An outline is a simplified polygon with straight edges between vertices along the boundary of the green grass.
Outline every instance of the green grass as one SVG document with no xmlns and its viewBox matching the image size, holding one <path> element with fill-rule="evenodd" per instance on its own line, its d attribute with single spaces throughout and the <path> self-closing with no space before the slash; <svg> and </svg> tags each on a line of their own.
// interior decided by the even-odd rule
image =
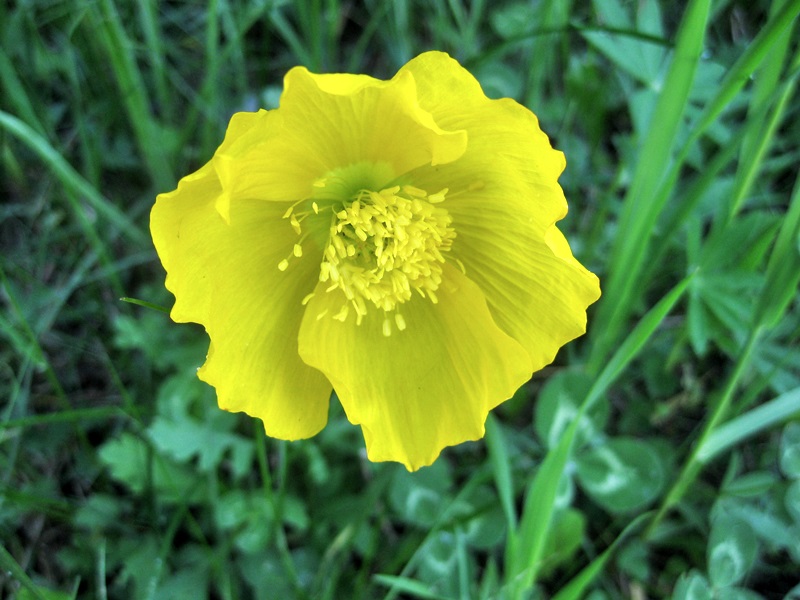
<svg viewBox="0 0 800 600">
<path fill-rule="evenodd" d="M 462 0 L 239 2 L 184 3 L 41 0 L 0 5 L 0 251 L 0 596 L 43 599 L 82 598 L 438 598 L 457 599 L 800 598 L 800 195 L 800 136 L 798 0 L 717 1 L 469 2 Z M 206 161 L 220 142 L 232 112 L 274 107 L 287 68 L 300 63 L 316 71 L 362 72 L 385 78 L 419 51 L 447 50 L 475 73 L 490 96 L 512 96 L 530 107 L 569 163 L 562 180 L 571 210 L 563 225 L 577 256 L 601 277 L 604 295 L 589 314 L 589 331 L 489 417 L 486 440 L 446 450 L 434 465 L 410 475 L 400 465 L 367 463 L 360 433 L 333 402 L 329 426 L 313 440 L 290 443 L 265 438 L 259 421 L 217 410 L 213 391 L 194 377 L 208 344 L 201 328 L 173 325 L 158 308 L 172 303 L 146 229 L 153 198 Z"/>
</svg>

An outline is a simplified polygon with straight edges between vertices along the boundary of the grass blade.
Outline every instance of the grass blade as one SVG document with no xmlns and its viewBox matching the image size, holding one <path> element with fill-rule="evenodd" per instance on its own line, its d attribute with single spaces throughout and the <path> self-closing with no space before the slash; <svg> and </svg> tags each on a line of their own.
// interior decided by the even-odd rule
<svg viewBox="0 0 800 600">
<path fill-rule="evenodd" d="M 15 111 L 41 135 L 45 137 L 50 137 L 50 132 L 46 131 L 45 126 L 39 119 L 22 82 L 19 77 L 17 72 L 8 56 L 5 52 L 0 52 L 0 83 L 2 83 L 3 92 L 6 99 L 15 109 Z"/>
<path fill-rule="evenodd" d="M 784 218 L 767 266 L 766 279 L 762 288 L 756 308 L 753 314 L 753 323 L 755 327 L 762 326 L 770 328 L 775 326 L 795 296 L 800 282 L 800 256 L 797 245 L 797 240 L 800 233 L 800 176 L 798 176 L 787 213 Z"/>
<path fill-rule="evenodd" d="M 604 569 L 606 564 L 622 542 L 631 534 L 642 525 L 649 516 L 648 512 L 639 516 L 626 526 L 612 544 L 588 565 L 551 599 L 554 600 L 581 600 L 584 596 L 587 588 L 598 576 Z"/>
<path fill-rule="evenodd" d="M 47 600 L 41 592 L 39 587 L 35 585 L 22 568 L 4 546 L 0 545 L 0 567 L 6 573 L 18 581 L 31 595 L 35 600 Z"/>
<path fill-rule="evenodd" d="M 733 371 L 730 375 L 721 395 L 712 409 L 709 417 L 704 426 L 698 441 L 687 460 L 683 463 L 681 470 L 665 497 L 644 534 L 646 538 L 651 538 L 655 532 L 658 525 L 670 509 L 681 500 L 691 484 L 695 481 L 704 464 L 698 458 L 699 449 L 705 445 L 708 438 L 713 434 L 717 427 L 727 414 L 735 391 L 743 374 L 751 359 L 763 331 L 760 327 L 752 330 L 741 351 Z"/>
<path fill-rule="evenodd" d="M 495 483 L 506 519 L 509 532 L 515 531 L 517 523 L 516 513 L 514 507 L 514 491 L 509 459 L 505 441 L 501 427 L 497 422 L 495 417 L 490 412 L 486 424 L 486 437 L 489 455 L 493 470 Z"/>
<path fill-rule="evenodd" d="M 800 417 L 800 388 L 795 388 L 751 410 L 746 413 L 727 422 L 714 430 L 699 447 L 697 453 L 697 460 L 705 464 L 712 460 L 721 453 L 735 446 L 744 440 L 792 418 Z"/>
<path fill-rule="evenodd" d="M 728 215 L 729 221 L 737 214 L 754 181 L 767 149 L 772 141 L 777 123 L 782 115 L 788 100 L 785 93 L 780 95 L 776 93 L 784 63 L 791 39 L 791 30 L 786 30 L 779 36 L 771 55 L 771 60 L 765 61 L 760 67 L 754 84 L 746 121 L 744 142 L 742 142 L 737 172 Z M 766 110 L 773 102 L 776 106 L 772 118 L 772 126 L 764 126 Z M 780 8 L 782 2 L 778 1 L 771 4 L 770 17 Z M 778 96 L 778 102 L 773 101 Z"/>
<path fill-rule="evenodd" d="M 157 16 L 157 8 L 155 0 L 139 0 L 138 4 L 140 21 L 148 53 L 147 55 L 152 69 L 156 97 L 160 109 L 168 119 L 174 112 L 175 105 L 170 100 L 167 83 L 167 72 L 165 60 L 165 51 L 161 33 L 161 28 Z"/>
<path fill-rule="evenodd" d="M 597 378 L 580 407 L 576 416 L 560 439 L 557 446 L 548 453 L 526 493 L 525 503 L 519 529 L 508 538 L 507 559 L 510 569 L 506 574 L 509 585 L 517 590 L 518 595 L 530 587 L 535 580 L 543 559 L 542 555 L 554 512 L 558 486 L 572 451 L 573 443 L 583 416 L 604 393 L 615 379 L 639 353 L 685 292 L 694 275 L 689 275 L 660 300 L 641 320 L 622 344 Z"/>
<path fill-rule="evenodd" d="M 692 133 L 686 145 L 691 146 L 719 116 L 747 83 L 757 68 L 766 60 L 772 60 L 773 47 L 800 12 L 800 0 L 789 0 L 774 17 L 770 19 L 727 73 L 718 87 L 716 95 L 704 108 L 702 113 L 692 127 Z"/>
<path fill-rule="evenodd" d="M 645 287 L 639 277 L 649 253 L 642 250 L 648 247 L 648 237 L 673 188 L 672 184 L 677 178 L 678 171 L 695 143 L 737 95 L 759 65 L 769 57 L 773 46 L 800 11 L 800 0 L 790 0 L 764 27 L 724 77 L 715 95 L 692 126 L 690 134 L 670 169 L 670 174 L 662 180 L 656 176 L 646 178 L 655 180 L 657 187 L 649 188 L 653 199 L 649 205 L 639 206 L 632 214 L 637 217 L 630 224 L 630 209 L 639 177 L 639 165 L 625 202 L 625 209 L 620 224 L 620 229 L 627 232 L 613 254 L 608 281 L 604 292 L 605 300 L 600 306 L 595 322 L 602 322 L 605 326 L 598 332 L 589 362 L 591 371 L 597 371 L 625 325 L 637 292 Z M 642 156 L 646 157 L 642 162 L 652 163 L 654 157 L 663 157 L 665 151 L 652 155 L 646 153 L 651 136 L 661 139 L 662 135 L 651 135 L 645 143 Z M 658 103 L 654 114 L 659 118 L 659 125 L 663 126 Z M 663 169 L 662 164 L 651 166 L 644 169 Z M 678 60 L 678 48 L 673 63 Z M 669 85 L 669 76 L 664 86 Z"/>
<path fill-rule="evenodd" d="M 104 48 L 108 60 L 112 67 L 121 96 L 122 103 L 125 108 L 140 151 L 156 189 L 166 189 L 176 182 L 170 168 L 170 162 L 163 150 L 165 146 L 159 142 L 159 128 L 155 122 L 150 110 L 146 87 L 132 50 L 133 46 L 127 35 L 116 7 L 110 0 L 102 0 L 97 4 L 100 14 L 96 14 L 95 25 L 99 40 Z"/>
<path fill-rule="evenodd" d="M 686 10 L 678 32 L 673 59 L 652 117 L 659 127 L 651 127 L 641 149 L 633 180 L 625 198 L 619 228 L 627 234 L 618 237 L 608 269 L 610 274 L 605 285 L 604 298 L 599 307 L 595 323 L 602 323 L 602 328 L 597 329 L 589 364 L 590 372 L 598 372 L 610 349 L 627 323 L 627 318 L 632 308 L 631 301 L 632 292 L 639 284 L 638 275 L 645 263 L 647 240 L 664 205 L 653 202 L 654 194 L 664 178 L 665 166 L 671 163 L 671 155 L 682 118 L 685 111 L 698 62 L 702 52 L 710 5 L 710 0 L 694 0 Z"/>
<path fill-rule="evenodd" d="M 74 169 L 52 145 L 28 125 L 12 115 L 0 110 L 0 126 L 21 141 L 36 153 L 67 189 L 84 198 L 96 212 L 104 217 L 124 235 L 137 244 L 147 244 L 149 239 L 128 217 L 101 194 Z M 84 218 L 81 207 L 73 202 L 72 207 L 79 218 Z"/>
</svg>

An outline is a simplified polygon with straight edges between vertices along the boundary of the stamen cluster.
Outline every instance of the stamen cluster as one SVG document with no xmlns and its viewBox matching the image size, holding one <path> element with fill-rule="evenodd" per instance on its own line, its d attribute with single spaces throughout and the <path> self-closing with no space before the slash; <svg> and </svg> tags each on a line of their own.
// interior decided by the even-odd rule
<svg viewBox="0 0 800 600">
<path fill-rule="evenodd" d="M 412 297 L 412 290 L 436 303 L 436 292 L 442 279 L 443 252 L 449 250 L 456 233 L 450 225 L 452 220 L 446 209 L 435 206 L 443 200 L 448 189 L 429 195 L 423 190 L 407 185 L 387 188 L 380 191 L 361 190 L 339 210 L 334 210 L 330 224 L 328 245 L 324 250 L 319 280 L 332 282 L 327 291 L 341 290 L 348 301 L 333 318 L 345 321 L 352 306 L 359 324 L 367 312 L 367 301 L 386 312 L 392 311 Z M 405 329 L 405 322 L 398 312 L 393 318 L 399 330 Z M 391 334 L 391 324 L 387 318 L 384 322 L 384 334 Z"/>
</svg>

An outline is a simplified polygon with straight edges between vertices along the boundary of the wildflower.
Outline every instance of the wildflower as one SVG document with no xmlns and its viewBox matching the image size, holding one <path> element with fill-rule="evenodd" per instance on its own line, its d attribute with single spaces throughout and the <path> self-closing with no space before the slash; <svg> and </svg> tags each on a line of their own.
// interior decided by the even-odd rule
<svg viewBox="0 0 800 600">
<path fill-rule="evenodd" d="M 550 363 L 561 345 L 585 332 L 587 306 L 599 297 L 598 279 L 578 263 L 555 223 L 566 215 L 567 205 L 557 179 L 565 165 L 563 154 L 552 149 L 534 114 L 510 99 L 488 100 L 475 79 L 446 53 L 430 52 L 411 60 L 389 81 L 348 74 L 315 75 L 299 67 L 288 72 L 278 110 L 234 114 L 222 144 L 208 164 L 180 181 L 176 190 L 159 196 L 151 215 L 151 233 L 176 301 L 170 316 L 176 321 L 203 323 L 211 339 L 207 360 L 197 374 L 216 389 L 220 407 L 262 418 L 267 435 L 292 440 L 314 436 L 326 423 L 331 387 L 335 390 L 350 422 L 361 425 L 371 461 L 400 461 L 412 470 L 432 463 L 444 447 L 483 437 L 487 412 L 508 398 L 537 370 Z"/>
</svg>

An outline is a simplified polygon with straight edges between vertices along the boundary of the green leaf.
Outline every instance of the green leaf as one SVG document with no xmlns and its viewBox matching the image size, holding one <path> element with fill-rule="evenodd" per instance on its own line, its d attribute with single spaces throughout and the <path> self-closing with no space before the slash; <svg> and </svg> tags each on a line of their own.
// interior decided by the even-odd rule
<svg viewBox="0 0 800 600">
<path fill-rule="evenodd" d="M 160 416 L 155 418 L 147 431 L 149 437 L 159 451 L 180 463 L 186 462 L 197 457 L 199 470 L 206 472 L 216 469 L 226 455 L 230 452 L 234 474 L 243 476 L 251 466 L 254 449 L 252 441 L 235 434 L 220 430 L 213 422 L 196 420 L 190 417 L 175 419 Z"/>
<path fill-rule="evenodd" d="M 490 17 L 490 21 L 492 28 L 501 38 L 506 39 L 519 38 L 532 33 L 536 25 L 535 20 L 535 12 L 530 4 L 523 2 L 517 2 L 504 6 L 500 6 L 491 12 Z"/>
<path fill-rule="evenodd" d="M 761 265 L 780 225 L 781 221 L 776 215 L 760 212 L 755 212 L 740 216 L 729 224 L 712 232 L 705 241 L 699 256 L 699 265 L 704 273 L 712 273 L 719 270 L 727 271 L 732 267 L 741 269 L 745 271 L 757 268 Z"/>
<path fill-rule="evenodd" d="M 578 510 L 572 508 L 568 508 L 563 511 L 559 511 L 554 519 L 547 541 L 545 545 L 542 572 L 545 577 L 556 568 L 570 560 L 581 545 L 586 528 L 586 516 Z"/>
<path fill-rule="evenodd" d="M 513 531 L 516 527 L 517 521 L 516 511 L 514 505 L 514 489 L 509 458 L 506 443 L 503 435 L 502 426 L 497 421 L 494 415 L 489 413 L 486 423 L 486 434 L 487 446 L 496 486 L 509 531 Z"/>
<path fill-rule="evenodd" d="M 656 89 L 663 85 L 663 66 L 669 52 L 664 43 L 642 39 L 612 31 L 587 31 L 580 32 L 588 41 L 620 69 L 649 88 Z M 657 37 L 663 37 L 664 33 L 658 3 L 654 2 L 639 3 L 636 28 L 618 0 L 602 0 L 593 3 L 599 18 L 604 25 L 613 29 L 634 31 L 638 34 L 647 34 Z"/>
<path fill-rule="evenodd" d="M 106 442 L 100 449 L 99 456 L 102 463 L 109 469 L 111 476 L 137 493 L 143 493 L 150 484 L 163 499 L 170 502 L 185 502 L 194 498 L 192 491 L 196 485 L 195 479 L 186 471 L 153 452 L 144 441 L 130 433 L 126 432 L 119 437 Z"/>
<path fill-rule="evenodd" d="M 709 578 L 715 587 L 726 587 L 734 585 L 743 579 L 751 568 L 757 556 L 758 544 L 755 534 L 749 525 L 743 521 L 726 514 L 721 514 L 713 523 L 708 546 L 708 568 Z"/>
<path fill-rule="evenodd" d="M 578 416 L 580 402 L 587 397 L 594 379 L 582 372 L 573 370 L 560 371 L 549 379 L 542 388 L 536 401 L 534 425 L 538 436 L 548 448 L 555 447 L 571 422 Z M 599 399 L 587 414 L 581 415 L 576 438 L 576 446 L 579 447 L 603 430 L 609 415 L 608 400 L 604 397 Z"/>
<path fill-rule="evenodd" d="M 500 61 L 487 61 L 478 65 L 473 71 L 473 75 L 478 79 L 485 94 L 490 98 L 520 98 L 522 94 L 524 86 L 523 76 L 518 69 L 512 68 Z"/>
<path fill-rule="evenodd" d="M 723 487 L 723 493 L 729 494 L 733 496 L 744 497 L 756 497 L 768 491 L 774 486 L 778 479 L 776 475 L 769 471 L 755 471 L 744 475 L 735 479 Z"/>
<path fill-rule="evenodd" d="M 19 600 L 71 600 L 74 596 L 68 593 L 37 586 L 37 591 L 35 594 L 31 588 L 22 588 L 16 597 Z"/>
<path fill-rule="evenodd" d="M 131 582 L 138 593 L 133 594 L 133 598 L 145 598 L 147 591 L 155 589 L 163 571 L 163 562 L 160 554 L 159 545 L 154 533 L 148 532 L 137 536 L 133 539 L 124 539 L 116 550 L 118 554 L 122 568 L 119 577 L 122 583 Z"/>
<path fill-rule="evenodd" d="M 691 571 L 688 575 L 685 574 L 681 576 L 673 591 L 672 600 L 714 600 L 714 596 L 710 585 L 705 577 L 696 571 Z"/>
<path fill-rule="evenodd" d="M 390 588 L 392 590 L 403 592 L 413 598 L 420 598 L 428 600 L 451 600 L 449 597 L 440 595 L 432 591 L 428 585 L 407 577 L 402 577 L 379 574 L 373 575 L 373 580 L 380 584 Z"/>
<path fill-rule="evenodd" d="M 724 588 L 725 600 L 764 600 L 765 597 L 756 592 L 745 588 Z"/>
<path fill-rule="evenodd" d="M 778 515 L 771 507 L 762 507 L 751 501 L 747 502 L 736 498 L 724 497 L 717 500 L 714 509 L 715 513 L 722 513 L 740 521 L 747 523 L 751 529 L 762 543 L 772 551 L 784 550 L 793 555 L 797 554 L 800 549 L 796 530 L 792 528 L 782 515 Z"/>
<path fill-rule="evenodd" d="M 588 565 L 554 596 L 552 600 L 579 600 L 584 597 L 586 589 L 600 574 L 608 561 L 620 544 L 632 534 L 649 516 L 649 514 L 643 514 L 632 521 L 617 537 L 612 544 Z"/>
<path fill-rule="evenodd" d="M 605 444 L 591 448 L 580 453 L 576 458 L 578 482 L 592 499 L 611 513 L 622 514 L 639 510 L 654 500 L 662 491 L 666 482 L 666 470 L 656 450 L 648 441 L 621 437 L 608 440 Z"/>
<path fill-rule="evenodd" d="M 797 526 L 800 526 L 800 479 L 793 481 L 786 490 L 784 498 L 784 505 Z"/>
<path fill-rule="evenodd" d="M 452 598 L 457 593 L 458 579 L 456 573 L 458 568 L 459 556 L 465 549 L 464 536 L 458 531 L 454 533 L 450 531 L 438 530 L 425 541 L 420 549 L 417 573 L 418 579 L 430 584 L 430 591 L 440 593 Z"/>
<path fill-rule="evenodd" d="M 788 478 L 795 479 L 800 479 L 800 422 L 793 422 L 786 425 L 781 438 L 780 455 L 780 466 L 782 471 Z M 797 405 L 797 409 L 800 414 L 800 399 L 798 399 Z"/>
<path fill-rule="evenodd" d="M 120 517 L 125 505 L 115 496 L 99 493 L 95 493 L 87 498 L 85 502 L 79 507 L 75 515 L 75 524 L 79 527 L 85 528 L 95 532 L 100 532 L 106 530 L 117 522 Z"/>
<path fill-rule="evenodd" d="M 198 557 L 191 557 L 195 559 L 191 566 L 187 566 L 176 572 L 166 576 L 159 583 L 154 595 L 154 600 L 171 600 L 181 598 L 209 598 L 208 588 L 211 565 L 196 561 Z"/>
<path fill-rule="evenodd" d="M 633 539 L 622 548 L 619 552 L 615 562 L 617 568 L 637 582 L 646 582 L 649 578 L 651 570 L 648 548 L 647 544 L 641 539 Z"/>
<path fill-rule="evenodd" d="M 391 505 L 397 513 L 405 522 L 413 524 L 423 528 L 429 528 L 437 521 L 442 511 L 449 503 L 448 493 L 452 485 L 452 480 L 446 461 L 438 461 L 414 473 L 409 473 L 404 470 L 397 470 L 389 491 L 389 500 Z"/>
<path fill-rule="evenodd" d="M 463 539 L 471 548 L 492 549 L 504 540 L 508 530 L 502 509 L 498 504 L 496 495 L 493 489 L 487 486 L 479 486 L 471 493 L 462 499 L 457 499 L 448 507 L 448 511 L 452 516 L 452 520 L 461 526 L 464 532 Z"/>
</svg>

